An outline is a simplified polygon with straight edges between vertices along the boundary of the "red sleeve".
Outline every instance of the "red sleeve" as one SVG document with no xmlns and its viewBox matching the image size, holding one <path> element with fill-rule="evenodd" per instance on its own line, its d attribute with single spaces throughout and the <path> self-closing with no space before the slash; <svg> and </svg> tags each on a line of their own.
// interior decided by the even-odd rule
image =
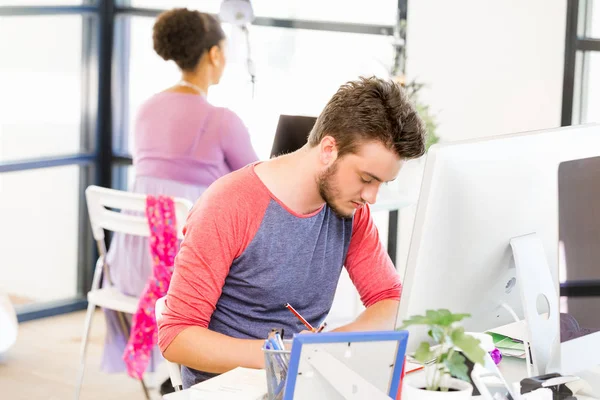
<svg viewBox="0 0 600 400">
<path fill-rule="evenodd" d="M 265 201 L 261 201 L 261 190 L 254 185 L 252 180 L 239 180 L 249 174 L 247 167 L 215 182 L 199 199 L 188 216 L 184 229 L 184 238 L 174 263 L 174 271 L 166 298 L 166 307 L 159 325 L 158 343 L 160 350 L 164 352 L 176 336 L 187 327 L 194 326 L 207 327 L 214 311 L 233 260 L 242 253 L 256 234 L 269 201 L 267 196 Z M 248 191 L 255 194 L 248 196 Z"/>
<path fill-rule="evenodd" d="M 363 305 L 368 307 L 382 300 L 392 299 L 399 300 L 402 288 L 400 278 L 389 256 L 380 241 L 377 229 L 372 219 L 369 206 L 365 205 L 355 213 L 353 224 L 353 230 L 345 265 L 350 277 L 358 291 Z"/>
</svg>

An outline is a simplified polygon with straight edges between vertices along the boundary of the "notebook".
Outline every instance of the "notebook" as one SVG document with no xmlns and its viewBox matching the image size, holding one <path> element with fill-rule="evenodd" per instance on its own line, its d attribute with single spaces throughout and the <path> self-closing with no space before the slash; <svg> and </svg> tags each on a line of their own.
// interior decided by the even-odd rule
<svg viewBox="0 0 600 400">
<path fill-rule="evenodd" d="M 172 393 L 163 397 L 166 400 L 263 400 L 268 398 L 267 394 L 266 371 L 262 370 L 239 367 L 205 381 L 197 384 L 188 389 L 178 392 Z"/>
</svg>

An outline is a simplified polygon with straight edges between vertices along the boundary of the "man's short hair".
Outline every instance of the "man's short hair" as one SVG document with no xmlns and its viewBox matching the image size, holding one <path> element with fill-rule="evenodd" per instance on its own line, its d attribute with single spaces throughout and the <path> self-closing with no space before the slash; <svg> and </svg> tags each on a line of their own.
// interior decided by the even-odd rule
<svg viewBox="0 0 600 400">
<path fill-rule="evenodd" d="M 426 134 L 425 125 L 403 89 L 396 83 L 374 77 L 364 78 L 344 84 L 330 100 L 318 118 L 308 138 L 308 142 L 311 147 L 318 145 L 325 136 L 332 136 L 336 141 L 338 157 L 351 153 L 355 153 L 361 144 L 370 141 L 379 141 L 403 159 L 410 159 L 419 157 L 425 153 L 425 138 Z"/>
</svg>

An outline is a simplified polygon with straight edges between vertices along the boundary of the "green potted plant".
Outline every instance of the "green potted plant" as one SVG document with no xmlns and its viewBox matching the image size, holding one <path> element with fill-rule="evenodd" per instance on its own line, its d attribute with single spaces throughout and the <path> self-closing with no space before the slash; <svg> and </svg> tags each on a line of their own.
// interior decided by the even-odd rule
<svg viewBox="0 0 600 400">
<path fill-rule="evenodd" d="M 422 92 L 426 85 L 415 80 L 407 80 L 405 76 L 400 75 L 393 78 L 396 83 L 403 87 L 408 97 L 415 107 L 417 112 L 424 122 L 427 134 L 426 137 L 425 148 L 427 152 L 432 145 L 443 140 L 437 135 L 438 127 L 438 119 L 436 114 L 426 101 L 423 100 Z M 410 201 L 416 202 L 419 194 L 426 156 L 423 156 L 416 159 L 406 162 L 396 180 L 394 186 L 398 194 Z"/>
<path fill-rule="evenodd" d="M 419 96 L 420 91 L 425 87 L 425 84 L 413 80 L 408 82 L 403 82 L 402 84 L 409 98 L 414 104 L 418 114 L 423 120 L 425 124 L 427 134 L 425 147 L 427 151 L 434 144 L 439 142 L 440 138 L 436 135 L 438 124 L 435 116 L 432 112 L 428 104 L 424 103 Z"/>
<path fill-rule="evenodd" d="M 438 122 L 436 117 L 430 108 L 430 106 L 421 100 L 420 95 L 421 90 L 426 86 L 424 83 L 418 82 L 415 80 L 407 81 L 404 75 L 400 75 L 393 78 L 396 83 L 403 87 L 408 97 L 415 107 L 417 112 L 424 122 L 427 134 L 425 146 L 427 151 L 434 144 L 439 142 L 440 138 L 437 134 Z"/>
<path fill-rule="evenodd" d="M 452 314 L 449 310 L 442 309 L 438 310 L 428 310 L 424 316 L 419 315 L 411 317 L 403 322 L 403 326 L 398 329 L 405 329 L 410 326 L 425 326 L 434 346 L 428 341 L 421 342 L 413 357 L 425 366 L 423 372 L 406 376 L 402 392 L 402 400 L 425 399 L 470 399 L 473 389 L 468 374 L 467 359 L 474 363 L 483 364 L 485 353 L 480 344 L 479 340 L 467 334 L 460 324 L 461 320 L 470 316 L 469 314 Z"/>
</svg>

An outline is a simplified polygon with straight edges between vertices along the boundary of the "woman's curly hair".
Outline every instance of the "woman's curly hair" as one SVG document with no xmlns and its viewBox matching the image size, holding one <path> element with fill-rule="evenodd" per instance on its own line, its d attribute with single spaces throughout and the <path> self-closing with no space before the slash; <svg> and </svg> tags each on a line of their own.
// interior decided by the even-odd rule
<svg viewBox="0 0 600 400">
<path fill-rule="evenodd" d="M 190 10 L 186 8 L 177 8 L 162 13 L 158 17 L 153 28 L 153 46 L 157 54 L 165 60 L 172 60 L 184 71 L 194 71 L 202 55 L 225 38 L 225 35 L 218 20 L 214 17 L 208 14 Z"/>
</svg>

